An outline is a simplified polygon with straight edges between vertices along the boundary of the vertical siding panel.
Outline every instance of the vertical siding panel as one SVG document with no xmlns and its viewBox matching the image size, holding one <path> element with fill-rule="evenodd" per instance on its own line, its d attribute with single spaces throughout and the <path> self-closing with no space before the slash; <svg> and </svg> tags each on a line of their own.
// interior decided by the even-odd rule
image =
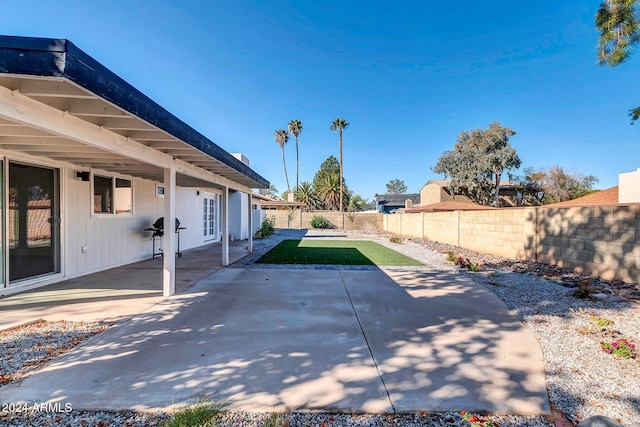
<svg viewBox="0 0 640 427">
<path fill-rule="evenodd" d="M 64 253 L 64 260 L 65 264 L 63 271 L 68 275 L 72 275 L 79 270 L 79 257 L 77 253 L 74 253 L 74 248 L 78 247 L 79 230 L 76 229 L 79 214 L 78 210 L 79 206 L 79 200 L 83 197 L 79 193 L 79 189 L 75 182 L 71 179 L 69 170 L 65 174 L 61 174 L 62 178 L 61 188 L 63 189 L 62 195 L 63 213 L 62 224 L 64 228 L 64 240 L 62 250 Z"/>
</svg>

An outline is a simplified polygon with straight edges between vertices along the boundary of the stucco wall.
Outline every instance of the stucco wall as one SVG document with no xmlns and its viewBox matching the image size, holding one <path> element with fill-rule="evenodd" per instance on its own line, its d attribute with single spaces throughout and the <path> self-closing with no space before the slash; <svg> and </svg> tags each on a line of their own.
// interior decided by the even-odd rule
<svg viewBox="0 0 640 427">
<path fill-rule="evenodd" d="M 640 238 L 636 232 L 640 227 L 640 204 L 629 205 L 559 208 L 541 207 L 470 211 L 441 212 L 386 215 L 383 221 L 383 230 L 403 236 L 421 238 L 452 244 L 486 253 L 509 257 L 553 264 L 609 279 L 618 279 L 633 282 L 640 282 Z"/>
<path fill-rule="evenodd" d="M 471 203 L 471 200 L 467 196 L 461 195 L 456 195 L 455 197 L 445 191 L 445 189 L 439 185 L 435 183 L 427 183 L 420 191 L 420 205 L 424 206 L 441 202 L 454 200 L 460 202 L 467 202 Z"/>
<path fill-rule="evenodd" d="M 640 203 L 640 168 L 633 172 L 623 173 L 619 174 L 618 203 Z"/>
</svg>

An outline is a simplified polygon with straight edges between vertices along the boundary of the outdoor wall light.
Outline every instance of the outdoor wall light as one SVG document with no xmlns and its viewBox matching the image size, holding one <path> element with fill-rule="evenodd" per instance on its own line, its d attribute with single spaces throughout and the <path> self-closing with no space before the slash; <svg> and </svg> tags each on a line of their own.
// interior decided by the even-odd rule
<svg viewBox="0 0 640 427">
<path fill-rule="evenodd" d="M 78 171 L 77 170 L 76 175 L 77 178 L 87 182 L 90 181 L 90 172 L 86 171 Z"/>
</svg>

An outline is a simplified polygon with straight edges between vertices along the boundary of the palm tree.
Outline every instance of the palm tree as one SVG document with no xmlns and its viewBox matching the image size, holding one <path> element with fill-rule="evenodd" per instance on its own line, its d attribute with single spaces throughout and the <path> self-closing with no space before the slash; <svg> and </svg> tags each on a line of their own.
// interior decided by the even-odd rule
<svg viewBox="0 0 640 427">
<path fill-rule="evenodd" d="M 302 202 L 306 204 L 309 209 L 313 209 L 317 207 L 319 203 L 319 199 L 311 183 L 305 181 L 300 184 L 294 191 L 295 200 L 298 202 Z"/>
<path fill-rule="evenodd" d="M 338 183 L 338 177 L 334 174 L 327 174 L 320 180 L 316 189 L 316 193 L 320 199 L 322 203 L 327 210 L 332 210 L 338 207 L 339 200 L 340 196 L 339 191 L 340 187 Z"/>
<path fill-rule="evenodd" d="M 298 186 L 298 169 L 299 171 L 298 164 L 299 160 L 298 145 L 298 135 L 302 132 L 303 126 L 301 120 L 293 119 L 288 125 L 288 131 L 295 136 L 296 144 L 296 189 Z"/>
<path fill-rule="evenodd" d="M 342 212 L 343 210 L 343 195 L 344 191 L 343 186 L 343 166 L 342 143 L 343 129 L 346 129 L 349 125 L 346 119 L 337 117 L 332 123 L 330 127 L 331 131 L 339 131 L 339 154 L 340 174 L 339 178 L 340 182 L 340 192 L 339 211 Z"/>
<path fill-rule="evenodd" d="M 274 136 L 275 140 L 279 145 L 282 149 L 282 154 L 283 164 L 287 186 L 288 192 L 291 192 L 287 173 L 285 157 L 284 146 L 288 141 L 288 133 L 285 129 L 275 130 Z"/>
</svg>

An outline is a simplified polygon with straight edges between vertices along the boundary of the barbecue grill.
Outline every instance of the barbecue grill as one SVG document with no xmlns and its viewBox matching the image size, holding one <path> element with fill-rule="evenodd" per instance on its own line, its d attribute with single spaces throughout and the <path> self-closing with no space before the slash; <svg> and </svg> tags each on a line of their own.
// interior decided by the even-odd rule
<svg viewBox="0 0 640 427">
<path fill-rule="evenodd" d="M 163 250 L 161 246 L 156 250 L 156 240 L 159 240 L 160 244 L 161 245 L 164 234 L 164 217 L 160 217 L 154 222 L 152 226 L 144 229 L 146 231 L 153 231 L 152 238 L 153 255 L 152 259 L 155 259 L 156 256 L 163 256 Z M 180 250 L 180 230 L 186 229 L 186 227 L 180 227 L 180 222 L 178 218 L 175 218 L 175 232 L 177 235 L 177 247 L 176 254 L 179 258 L 182 257 L 182 253 Z"/>
</svg>

